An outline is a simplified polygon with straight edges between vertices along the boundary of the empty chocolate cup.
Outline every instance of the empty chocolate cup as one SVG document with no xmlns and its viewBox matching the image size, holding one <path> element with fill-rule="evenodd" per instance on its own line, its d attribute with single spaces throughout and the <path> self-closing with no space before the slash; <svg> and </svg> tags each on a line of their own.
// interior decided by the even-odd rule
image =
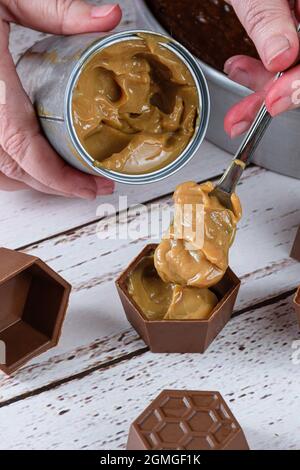
<svg viewBox="0 0 300 470">
<path fill-rule="evenodd" d="M 217 295 L 219 302 L 214 309 L 209 319 L 205 320 L 171 320 L 149 321 L 128 292 L 128 279 L 131 273 L 143 258 L 152 254 L 158 245 L 152 244 L 145 247 L 137 257 L 121 275 L 116 282 L 117 289 L 128 320 L 149 347 L 152 352 L 157 353 L 204 353 L 208 347 L 228 322 L 232 315 L 234 306 L 240 286 L 240 281 L 230 269 L 227 270 L 222 280 L 215 286 L 211 290 Z"/>
<path fill-rule="evenodd" d="M 296 260 L 300 262 L 300 227 L 299 227 L 295 240 L 290 256 Z"/>
<path fill-rule="evenodd" d="M 296 314 L 297 319 L 300 327 L 300 286 L 297 291 L 293 300 L 294 307 Z"/>
<path fill-rule="evenodd" d="M 0 369 L 7 374 L 11 374 L 32 358 L 57 345 L 60 335 L 68 303 L 71 287 L 68 283 L 42 261 L 35 257 L 23 253 L 10 250 L 0 247 Z"/>
<path fill-rule="evenodd" d="M 203 391 L 164 390 L 145 410 L 133 423 L 130 428 L 127 446 L 127 450 L 250 450 L 242 429 L 219 392 Z"/>
</svg>

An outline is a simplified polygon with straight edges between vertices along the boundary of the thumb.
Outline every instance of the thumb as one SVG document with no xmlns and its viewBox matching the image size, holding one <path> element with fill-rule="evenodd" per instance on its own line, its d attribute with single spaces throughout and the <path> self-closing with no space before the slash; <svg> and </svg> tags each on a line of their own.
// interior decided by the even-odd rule
<svg viewBox="0 0 300 470">
<path fill-rule="evenodd" d="M 294 21 L 288 0 L 231 0 L 232 5 L 250 37 L 254 41 L 255 45 L 266 68 L 272 72 L 284 70 L 292 65 L 295 61 L 298 55 L 299 49 L 299 39 Z"/>
<path fill-rule="evenodd" d="M 120 22 L 122 15 L 121 9 L 118 4 L 105 4 L 98 6 L 91 5 L 82 0 L 21 0 L 17 1 L 5 0 L 1 0 L 5 7 L 5 20 L 18 23 L 31 28 L 46 32 L 57 34 L 74 34 L 88 32 L 107 31 L 112 29 Z"/>
</svg>

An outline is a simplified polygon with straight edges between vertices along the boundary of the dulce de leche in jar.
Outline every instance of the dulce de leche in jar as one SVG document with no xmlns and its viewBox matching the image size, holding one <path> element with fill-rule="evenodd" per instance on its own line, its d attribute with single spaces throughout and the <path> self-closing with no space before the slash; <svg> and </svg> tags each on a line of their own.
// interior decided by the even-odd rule
<svg viewBox="0 0 300 470">
<path fill-rule="evenodd" d="M 74 167 L 93 176 L 101 175 L 122 183 L 143 184 L 158 181 L 173 174 L 185 165 L 195 154 L 205 135 L 208 124 L 210 105 L 208 87 L 198 61 L 181 45 L 168 36 L 140 30 L 111 33 L 90 33 L 71 36 L 51 36 L 37 43 L 23 55 L 17 66 L 17 70 L 25 90 L 36 109 L 44 135 L 58 154 Z"/>
<path fill-rule="evenodd" d="M 209 98 L 206 83 L 198 64 L 191 54 L 170 38 L 154 33 L 138 31 L 117 34 L 91 55 L 78 74 L 72 93 L 72 123 L 76 141 L 81 152 L 95 171 L 117 181 L 128 183 L 145 183 L 155 181 L 171 175 L 189 161 L 203 140 L 208 122 L 209 108 Z"/>
</svg>

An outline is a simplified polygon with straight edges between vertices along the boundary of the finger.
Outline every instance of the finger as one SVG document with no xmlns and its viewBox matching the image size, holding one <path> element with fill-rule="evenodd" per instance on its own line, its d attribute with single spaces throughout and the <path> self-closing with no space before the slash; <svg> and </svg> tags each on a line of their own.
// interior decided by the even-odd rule
<svg viewBox="0 0 300 470">
<path fill-rule="evenodd" d="M 293 16 L 288 3 L 286 0 L 231 0 L 231 3 L 250 37 L 254 42 L 262 60 L 266 68 L 270 71 L 279 71 L 284 70 L 292 65 L 295 61 L 298 55 L 299 49 L 299 39 L 297 34 Z"/>
<path fill-rule="evenodd" d="M 259 91 L 263 89 L 267 85 L 269 81 L 273 79 L 274 75 L 273 73 L 266 70 L 261 61 L 247 56 L 239 55 L 231 58 L 227 60 L 224 66 L 224 71 L 228 76 L 232 80 L 254 91 Z"/>
<path fill-rule="evenodd" d="M 287 72 L 279 79 L 274 83 L 268 92 L 266 98 L 266 105 L 268 110 L 273 117 L 286 111 L 295 109 L 300 107 L 300 66 L 298 66 Z"/>
<path fill-rule="evenodd" d="M 86 199 L 95 199 L 97 193 L 104 194 L 112 193 L 114 187 L 112 182 L 103 178 L 96 179 L 70 167 L 55 152 L 45 138 L 41 135 L 36 116 L 30 102 L 23 89 L 16 73 L 15 66 L 7 49 L 8 33 L 7 26 L 0 21 L 0 79 L 6 83 L 6 104 L 0 106 L 0 143 L 4 151 L 14 159 L 23 170 L 38 182 L 56 192 Z"/>
<path fill-rule="evenodd" d="M 94 176 L 94 181 L 96 185 L 96 190 L 97 196 L 104 195 L 109 195 L 113 193 L 115 189 L 115 183 L 112 181 L 104 177 L 98 176 Z"/>
<path fill-rule="evenodd" d="M 247 97 L 238 103 L 230 109 L 225 117 L 224 126 L 226 133 L 233 139 L 239 136 L 247 131 L 250 127 L 262 104 L 265 98 L 265 92 L 257 92 Z"/>
<path fill-rule="evenodd" d="M 100 6 L 93 6 L 81 0 L 20 0 L 16 1 L 6 0 L 2 0 L 7 10 L 6 21 L 13 21 L 28 27 L 46 32 L 58 34 L 73 34 L 87 32 L 107 31 L 112 29 L 120 22 L 122 15 L 121 9 L 118 4 L 104 4 Z"/>
<path fill-rule="evenodd" d="M 18 188 L 19 185 L 21 189 L 30 188 L 46 194 L 49 194 L 67 197 L 72 197 L 67 194 L 61 193 L 57 191 L 54 191 L 38 182 L 24 171 L 0 146 L 0 171 L 3 177 L 6 178 L 7 182 L 10 182 L 10 186 Z"/>
<path fill-rule="evenodd" d="M 26 185 L 26 184 L 13 180 L 9 178 L 0 172 L 0 191 L 18 191 L 26 189 L 28 189 L 28 187 Z"/>
<path fill-rule="evenodd" d="M 16 161 L 12 158 L 0 147 L 0 171 L 9 179 L 17 183 L 18 181 L 20 185 L 24 184 L 26 186 L 43 193 L 71 198 L 71 197 L 75 197 L 73 193 L 69 193 L 52 188 L 41 183 L 27 173 L 18 165 Z M 113 184 L 109 182 L 109 185 L 105 184 L 107 180 L 101 181 L 104 179 L 95 177 L 95 182 L 98 186 L 97 191 L 97 195 L 107 195 L 112 193 L 113 189 Z"/>
</svg>

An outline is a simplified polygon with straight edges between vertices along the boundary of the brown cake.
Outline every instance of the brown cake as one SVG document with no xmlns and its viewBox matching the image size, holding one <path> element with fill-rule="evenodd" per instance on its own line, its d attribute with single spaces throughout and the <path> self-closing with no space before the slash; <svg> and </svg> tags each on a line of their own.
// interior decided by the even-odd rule
<svg viewBox="0 0 300 470">
<path fill-rule="evenodd" d="M 186 46 L 190 51 L 206 63 L 223 72 L 223 67 L 226 60 L 230 57 L 237 54 L 244 54 L 257 57 L 257 54 L 254 46 L 235 14 L 234 10 L 223 0 L 147 0 L 148 5 L 158 20 L 167 31 L 176 39 Z"/>
</svg>

